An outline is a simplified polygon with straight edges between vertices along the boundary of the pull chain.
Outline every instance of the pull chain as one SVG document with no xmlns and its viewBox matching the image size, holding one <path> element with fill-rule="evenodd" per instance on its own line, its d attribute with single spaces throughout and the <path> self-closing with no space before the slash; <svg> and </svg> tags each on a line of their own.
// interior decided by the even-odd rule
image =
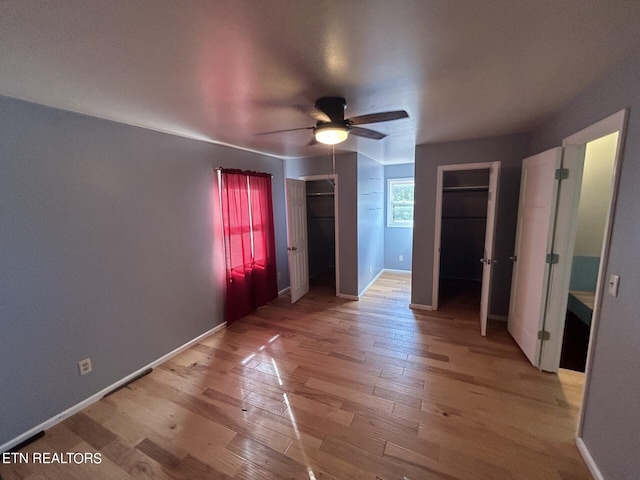
<svg viewBox="0 0 640 480">
<path fill-rule="evenodd" d="M 334 176 L 336 172 L 335 169 L 335 145 L 332 145 L 332 172 Z"/>
</svg>

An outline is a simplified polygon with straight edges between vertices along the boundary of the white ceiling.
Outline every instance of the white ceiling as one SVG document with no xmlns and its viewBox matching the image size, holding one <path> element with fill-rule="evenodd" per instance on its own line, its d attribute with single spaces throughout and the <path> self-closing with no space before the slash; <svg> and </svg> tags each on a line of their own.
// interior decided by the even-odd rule
<svg viewBox="0 0 640 480">
<path fill-rule="evenodd" d="M 412 161 L 413 145 L 526 131 L 640 46 L 640 1 L 483 0 L 456 1 L 326 0 L 259 0 L 197 1 L 67 0 L 61 1 L 3 0 L 0 7 L 0 94 L 127 123 L 285 157 L 321 155 L 327 147 L 306 145 L 312 136 L 309 130 L 257 137 L 254 133 L 313 125 L 315 121 L 306 114 L 319 96 L 344 96 L 348 101 L 347 117 L 386 110 L 406 109 L 411 118 L 367 127 L 391 134 L 383 141 L 351 138 L 339 147 L 344 150 L 358 150 L 386 164 Z"/>
</svg>

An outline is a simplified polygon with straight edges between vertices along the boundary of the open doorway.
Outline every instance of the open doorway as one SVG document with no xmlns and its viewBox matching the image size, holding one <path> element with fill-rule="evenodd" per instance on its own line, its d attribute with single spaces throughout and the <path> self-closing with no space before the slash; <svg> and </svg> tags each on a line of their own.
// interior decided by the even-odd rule
<svg viewBox="0 0 640 480">
<path fill-rule="evenodd" d="M 607 293 L 615 296 L 615 292 L 608 289 L 610 279 L 606 276 L 611 230 L 615 212 L 615 201 L 620 173 L 621 146 L 623 141 L 626 110 L 622 110 L 563 140 L 564 153 L 560 175 L 556 174 L 559 191 L 557 198 L 557 216 L 553 221 L 554 229 L 551 247 L 551 273 L 548 278 L 548 287 L 542 292 L 545 310 L 539 325 L 542 335 L 538 334 L 539 361 L 533 363 L 542 370 L 553 372 L 558 371 L 563 350 L 566 314 L 568 310 L 587 309 L 582 316 L 590 319 L 585 373 L 587 385 L 589 380 L 590 351 L 597 335 L 597 327 L 602 296 Z M 600 168 L 613 160 L 613 165 L 603 168 L 610 171 L 609 175 L 596 171 L 596 176 L 608 176 L 608 182 L 598 188 L 605 191 L 604 198 L 595 199 L 599 194 L 584 194 L 583 199 L 586 203 L 580 206 L 584 175 L 588 185 L 591 174 L 585 167 L 587 149 L 594 151 L 608 144 L 608 161 L 598 154 L 595 160 Z M 588 211 L 597 209 L 588 203 L 589 197 L 600 205 L 596 208 L 604 211 L 604 224 L 601 215 L 597 216 L 599 233 L 595 235 L 595 244 L 600 246 L 599 254 L 593 253 L 595 248 L 592 244 L 587 251 L 582 240 L 578 241 L 579 226 Z M 573 305 L 569 305 L 570 290 L 579 291 L 576 287 L 587 288 L 581 292 L 592 293 L 581 301 L 573 294 Z M 593 286 L 593 270 L 597 271 L 595 289 L 591 290 L 588 284 L 589 277 Z M 592 297 L 594 305 L 586 305 Z M 574 300 L 583 304 L 576 307 Z M 593 258 L 576 259 L 575 256 Z M 591 275 L 584 273 L 591 269 Z M 602 139 L 612 134 L 608 139 Z"/>
<path fill-rule="evenodd" d="M 584 163 L 577 210 L 577 221 L 575 242 L 571 267 L 569 290 L 560 363 L 560 368 L 584 372 L 588 349 L 598 276 L 600 268 L 608 214 L 610 207 L 610 194 L 614 177 L 614 169 L 619 132 L 615 132 L 586 144 Z"/>
<path fill-rule="evenodd" d="M 335 184 L 332 178 L 317 180 L 306 180 L 307 217 L 308 245 L 309 283 L 310 289 L 319 288 L 326 288 L 336 292 L 336 233 L 335 210 Z"/>
<path fill-rule="evenodd" d="M 470 314 L 479 313 L 481 335 L 486 336 L 489 304 L 492 267 L 495 262 L 493 252 L 500 162 L 448 165 L 438 167 L 436 202 L 436 217 L 434 249 L 433 310 L 443 309 L 452 313 Z"/>
<path fill-rule="evenodd" d="M 483 266 L 479 260 L 484 257 L 484 245 L 486 228 L 489 181 L 489 169 L 467 170 L 445 171 L 443 177 L 441 224 L 441 240 L 439 290 L 439 309 L 448 311 L 454 308 L 469 313 L 478 312 L 480 308 Z"/>
</svg>

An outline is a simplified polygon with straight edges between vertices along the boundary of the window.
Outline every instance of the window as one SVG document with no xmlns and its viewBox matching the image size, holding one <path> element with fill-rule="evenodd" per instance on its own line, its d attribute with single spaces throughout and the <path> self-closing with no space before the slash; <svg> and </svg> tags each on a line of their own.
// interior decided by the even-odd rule
<svg viewBox="0 0 640 480">
<path fill-rule="evenodd" d="M 401 179 L 389 179 L 388 184 L 387 223 L 387 227 L 413 227 L 414 205 L 414 178 L 403 178 Z"/>
<path fill-rule="evenodd" d="M 277 297 L 277 280 L 271 182 L 271 175 L 228 169 L 222 169 L 219 174 L 220 192 L 224 239 L 227 281 L 225 316 L 228 325 Z"/>
</svg>

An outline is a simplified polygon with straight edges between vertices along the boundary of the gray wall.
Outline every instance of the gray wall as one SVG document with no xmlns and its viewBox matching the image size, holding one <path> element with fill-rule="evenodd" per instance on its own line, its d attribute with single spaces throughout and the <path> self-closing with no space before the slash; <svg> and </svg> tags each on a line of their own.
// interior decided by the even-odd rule
<svg viewBox="0 0 640 480">
<path fill-rule="evenodd" d="M 606 77 L 578 96 L 559 112 L 548 119 L 534 132 L 531 153 L 537 153 L 561 144 L 562 139 L 624 108 L 630 108 L 624 146 L 620 180 L 608 267 L 606 272 L 621 275 L 619 297 L 614 298 L 607 295 L 603 297 L 601 315 L 592 352 L 593 360 L 588 389 L 585 394 L 583 439 L 603 476 L 609 480 L 640 478 L 640 411 L 638 397 L 640 389 L 640 299 L 638 292 L 640 281 L 640 226 L 638 219 L 640 204 L 638 189 L 640 182 L 640 91 L 638 84 L 640 73 L 640 52 L 636 52 Z"/>
<path fill-rule="evenodd" d="M 383 220 L 384 224 L 384 268 L 410 271 L 412 263 L 412 250 L 413 228 L 399 227 L 387 227 L 386 218 L 387 213 L 388 185 L 388 180 L 396 178 L 414 178 L 414 163 L 410 164 L 387 165 L 384 167 L 385 183 L 384 208 L 385 215 Z M 402 254 L 403 260 L 398 259 Z"/>
<path fill-rule="evenodd" d="M 527 156 L 530 137 L 527 133 L 472 140 L 420 145 L 416 146 L 415 175 L 416 188 L 415 193 L 414 248 L 412 275 L 412 303 L 432 306 L 433 262 L 437 165 L 502 161 L 499 186 L 499 202 L 496 223 L 495 250 L 494 258 L 498 260 L 493 272 L 490 313 L 496 315 L 507 315 L 508 311 L 512 266 L 508 259 L 513 253 L 515 238 L 521 167 L 522 159 Z"/>
<path fill-rule="evenodd" d="M 384 167 L 372 159 L 359 153 L 357 162 L 358 166 L 357 192 L 358 206 L 358 295 L 361 295 L 370 282 L 379 274 L 383 267 L 384 255 Z"/>
<path fill-rule="evenodd" d="M 286 251 L 282 164 L 280 160 L 14 100 L 0 96 L 0 355 L 0 445 L 9 441 L 217 325 L 223 321 L 223 263 L 219 225 L 214 224 L 214 165 L 273 172 L 278 269 L 286 273 Z M 76 363 L 91 356 L 94 371 L 80 378 Z M 289 284 L 286 275 L 280 285 Z"/>
<path fill-rule="evenodd" d="M 357 224 L 358 220 L 357 207 L 357 153 L 345 153 L 336 155 L 336 173 L 338 177 L 338 209 L 339 213 L 338 224 L 340 293 L 354 296 L 358 295 L 358 247 Z M 298 159 L 290 159 L 285 161 L 285 174 L 287 178 L 297 178 L 304 176 L 332 174 L 332 161 L 325 155 L 317 157 Z"/>
</svg>

